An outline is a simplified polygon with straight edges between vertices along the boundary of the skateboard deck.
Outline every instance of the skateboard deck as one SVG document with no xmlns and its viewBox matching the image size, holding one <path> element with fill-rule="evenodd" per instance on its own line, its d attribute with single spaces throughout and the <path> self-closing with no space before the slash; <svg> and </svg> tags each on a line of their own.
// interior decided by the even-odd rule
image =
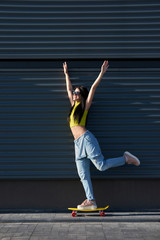
<svg viewBox="0 0 160 240">
<path fill-rule="evenodd" d="M 107 205 L 107 206 L 103 208 L 91 209 L 83 209 L 73 208 L 69 208 L 67 209 L 72 210 L 72 217 L 76 217 L 77 216 L 77 212 L 79 211 L 84 212 L 92 212 L 99 211 L 100 215 L 101 216 L 105 216 L 105 214 L 104 210 L 108 209 L 109 207 L 109 205 Z"/>
</svg>

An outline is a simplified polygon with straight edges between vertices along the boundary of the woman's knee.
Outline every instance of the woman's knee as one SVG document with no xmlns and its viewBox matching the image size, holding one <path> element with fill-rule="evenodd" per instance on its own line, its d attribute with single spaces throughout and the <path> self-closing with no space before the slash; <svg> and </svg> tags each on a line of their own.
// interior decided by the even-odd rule
<svg viewBox="0 0 160 240">
<path fill-rule="evenodd" d="M 88 179 L 90 177 L 90 173 L 89 160 L 87 164 L 87 160 L 83 160 L 86 161 L 84 165 L 84 162 L 82 161 L 81 163 L 78 159 L 78 161 L 76 161 L 77 169 L 78 174 L 80 179 L 83 180 Z"/>
<path fill-rule="evenodd" d="M 106 169 L 106 167 L 104 165 L 104 158 L 102 154 L 101 154 L 95 158 L 91 160 L 93 164 L 94 164 L 97 169 L 97 170 L 101 171 L 105 171 Z"/>
<path fill-rule="evenodd" d="M 105 171 L 106 170 L 103 165 L 98 165 L 97 168 L 99 171 Z"/>
<path fill-rule="evenodd" d="M 79 179 L 80 177 L 81 181 L 86 180 L 90 177 L 90 174 L 88 172 L 84 171 L 78 171 Z"/>
</svg>

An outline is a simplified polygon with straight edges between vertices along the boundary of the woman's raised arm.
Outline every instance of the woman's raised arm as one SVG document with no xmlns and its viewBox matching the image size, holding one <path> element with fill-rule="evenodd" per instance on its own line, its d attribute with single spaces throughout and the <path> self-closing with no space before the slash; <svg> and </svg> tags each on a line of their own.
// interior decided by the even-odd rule
<svg viewBox="0 0 160 240">
<path fill-rule="evenodd" d="M 97 78 L 94 82 L 91 87 L 87 98 L 86 103 L 85 109 L 88 110 L 90 107 L 95 93 L 96 89 L 100 82 L 104 74 L 107 70 L 109 66 L 108 63 L 109 62 L 105 60 L 101 67 L 101 70 Z"/>
<path fill-rule="evenodd" d="M 64 72 L 66 79 L 66 87 L 69 99 L 72 106 L 73 106 L 74 102 L 73 99 L 73 94 L 72 93 L 73 89 L 69 76 L 68 71 L 68 67 L 66 62 L 64 62 L 63 65 Z"/>
</svg>

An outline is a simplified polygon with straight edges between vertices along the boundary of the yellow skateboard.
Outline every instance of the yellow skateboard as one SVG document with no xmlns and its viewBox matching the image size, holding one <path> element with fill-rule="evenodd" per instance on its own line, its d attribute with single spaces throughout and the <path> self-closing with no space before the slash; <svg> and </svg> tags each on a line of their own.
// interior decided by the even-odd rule
<svg viewBox="0 0 160 240">
<path fill-rule="evenodd" d="M 79 211 L 86 212 L 90 212 L 99 211 L 100 215 L 100 216 L 104 217 L 105 215 L 104 209 L 105 210 L 109 208 L 109 205 L 107 205 L 107 206 L 103 208 L 91 209 L 83 209 L 83 210 L 76 208 L 69 208 L 67 209 L 72 210 L 72 217 L 76 217 L 77 216 L 77 212 Z"/>
</svg>

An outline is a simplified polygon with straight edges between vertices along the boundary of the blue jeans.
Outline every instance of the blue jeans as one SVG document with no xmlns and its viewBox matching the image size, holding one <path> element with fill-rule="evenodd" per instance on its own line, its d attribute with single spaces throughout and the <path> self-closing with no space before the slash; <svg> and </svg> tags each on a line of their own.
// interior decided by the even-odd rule
<svg viewBox="0 0 160 240">
<path fill-rule="evenodd" d="M 121 166 L 125 164 L 125 160 L 124 156 L 116 158 L 108 159 L 104 159 L 104 156 L 102 155 L 100 147 L 98 142 L 94 135 L 88 130 L 83 134 L 78 139 L 74 140 L 75 148 L 75 155 L 77 170 L 85 191 L 86 197 L 89 200 L 95 200 L 94 196 L 93 191 L 90 173 L 90 160 L 94 164 L 97 169 L 101 171 L 104 171 L 112 167 L 116 167 Z"/>
</svg>

